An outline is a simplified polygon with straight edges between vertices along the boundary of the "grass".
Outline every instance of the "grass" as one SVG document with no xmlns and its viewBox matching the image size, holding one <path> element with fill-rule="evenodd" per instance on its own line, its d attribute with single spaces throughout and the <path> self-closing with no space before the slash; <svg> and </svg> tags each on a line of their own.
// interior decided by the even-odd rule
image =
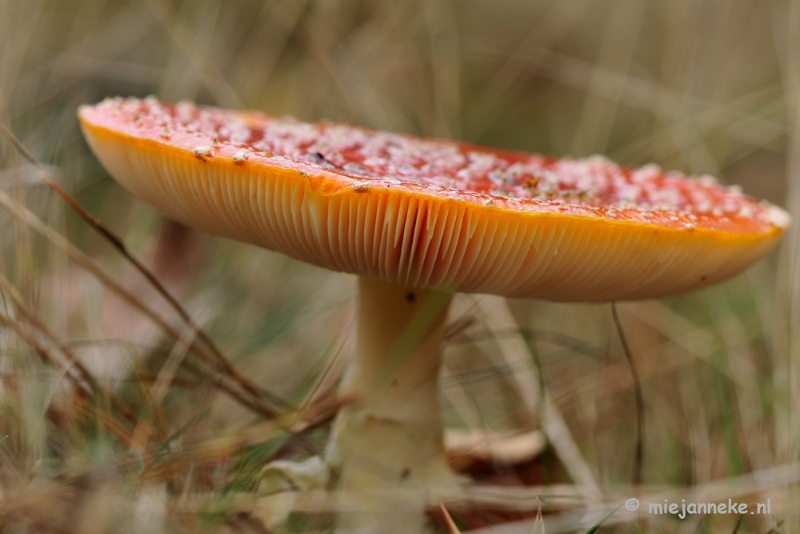
<svg viewBox="0 0 800 534">
<path fill-rule="evenodd" d="M 75 119 L 76 106 L 118 94 L 256 108 L 309 120 L 332 119 L 416 134 L 445 136 L 506 148 L 581 156 L 600 152 L 629 166 L 652 162 L 695 174 L 711 173 L 755 196 L 783 205 L 799 220 L 800 12 L 794 3 L 631 0 L 522 1 L 243 0 L 234 7 L 219 0 L 0 0 L 0 117 L 51 178 L 123 244 L 180 304 L 176 309 L 123 255 L 51 190 L 5 134 L 0 137 L 0 522 L 2 532 L 264 532 L 257 515 L 290 513 L 275 532 L 325 531 L 337 505 L 310 492 L 254 500 L 262 467 L 274 459 L 306 460 L 322 450 L 335 409 L 329 398 L 351 345 L 353 278 L 303 265 L 273 253 L 186 230 L 165 220 L 116 186 L 85 147 Z M 448 426 L 487 435 L 518 435 L 545 427 L 551 443 L 541 456 L 515 464 L 472 463 L 463 468 L 485 484 L 470 502 L 461 495 L 437 495 L 459 531 L 531 532 L 541 505 L 546 532 L 588 531 L 602 517 L 601 532 L 798 532 L 798 439 L 797 230 L 793 227 L 776 253 L 734 280 L 706 290 L 657 301 L 619 303 L 616 310 L 640 378 L 646 432 L 638 441 L 633 378 L 610 306 L 495 300 L 461 294 L 454 302 L 442 396 Z M 631 496 L 645 502 L 733 498 L 753 504 L 771 499 L 773 516 L 723 514 L 686 517 L 610 512 Z M 637 446 L 642 446 L 641 487 L 632 487 Z M 542 391 L 553 410 L 543 410 Z"/>
</svg>

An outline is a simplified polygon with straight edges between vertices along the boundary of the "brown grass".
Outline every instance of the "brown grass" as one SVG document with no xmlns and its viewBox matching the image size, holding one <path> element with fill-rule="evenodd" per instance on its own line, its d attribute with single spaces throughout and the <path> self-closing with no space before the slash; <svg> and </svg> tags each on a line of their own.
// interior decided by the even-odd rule
<svg viewBox="0 0 800 534">
<path fill-rule="evenodd" d="M 800 6 L 795 2 L 681 0 L 621 1 L 339 0 L 200 0 L 0 0 L 0 117 L 52 179 L 115 236 L 180 303 L 181 312 L 51 189 L 5 134 L 0 141 L 0 532 L 265 532 L 254 509 L 292 512 L 277 532 L 324 531 L 337 508 L 323 493 L 293 492 L 290 499 L 255 495 L 262 466 L 275 459 L 302 460 L 320 452 L 335 408 L 329 397 L 350 347 L 353 281 L 255 248 L 195 233 L 168 222 L 117 187 L 87 150 L 74 119 L 77 105 L 120 94 L 255 108 L 310 120 L 329 119 L 418 134 L 444 136 L 506 148 L 581 156 L 599 152 L 628 165 L 650 162 L 696 174 L 711 173 L 755 196 L 783 205 L 800 221 Z M 482 461 L 462 464 L 482 485 L 472 493 L 431 496 L 432 511 L 444 505 L 457 530 L 530 533 L 540 506 L 546 533 L 585 530 L 631 496 L 647 502 L 701 499 L 771 502 L 773 516 L 724 514 L 686 518 L 615 511 L 604 530 L 660 532 L 797 532 L 800 377 L 797 367 L 797 224 L 774 255 L 732 281 L 703 291 L 663 300 L 618 304 L 618 313 L 641 381 L 645 423 L 640 487 L 629 484 L 635 467 L 637 418 L 631 373 L 608 306 L 512 301 L 502 322 L 493 302 L 478 296 L 456 297 L 442 386 L 447 426 L 489 435 L 517 435 L 543 428 L 551 444 L 537 459 L 512 465 Z"/>
</svg>

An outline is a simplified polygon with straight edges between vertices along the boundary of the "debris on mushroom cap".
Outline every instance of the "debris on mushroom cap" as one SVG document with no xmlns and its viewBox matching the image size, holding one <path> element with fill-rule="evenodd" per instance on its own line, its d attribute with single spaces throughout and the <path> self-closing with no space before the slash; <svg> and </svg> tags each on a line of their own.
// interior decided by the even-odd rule
<svg viewBox="0 0 800 534">
<path fill-rule="evenodd" d="M 708 283 L 729 276 L 767 253 L 790 221 L 780 208 L 753 200 L 736 187 L 724 187 L 708 176 L 694 179 L 650 165 L 637 169 L 623 168 L 604 158 L 567 159 L 484 148 L 451 141 L 421 138 L 332 123 L 312 124 L 260 114 L 146 100 L 113 98 L 79 111 L 88 138 L 111 173 L 129 189 L 169 215 L 194 226 L 265 246 L 329 268 L 431 287 L 568 300 L 594 300 L 664 294 L 701 285 L 670 263 L 691 253 L 697 257 L 685 261 L 701 270 L 716 270 L 696 277 Z M 641 254 L 652 249 L 652 255 L 638 261 L 639 278 L 628 278 L 629 288 L 623 292 L 608 285 L 610 278 L 622 278 L 627 264 L 609 258 L 609 254 Z M 593 260 L 561 243 L 558 261 L 549 260 L 546 266 L 533 256 L 536 251 L 570 239 L 586 251 L 589 238 L 594 240 L 589 248 L 607 246 Z M 188 196 L 190 187 L 220 191 L 225 200 L 190 200 L 210 213 L 211 222 L 190 211 Z M 572 270 L 589 278 L 566 289 L 552 271 L 563 261 L 573 261 Z M 220 155 L 180 171 L 166 160 L 168 152 L 178 157 L 181 150 L 197 156 Z M 285 202 L 303 202 L 303 214 L 274 215 L 278 196 Z M 138 151 L 143 161 L 137 169 L 105 153 Z M 491 272 L 489 264 L 497 259 L 481 259 L 480 254 L 508 255 L 500 276 Z M 607 261 L 606 268 L 622 270 L 614 275 L 591 273 L 589 262 Z M 632 239 L 619 225 L 630 228 L 649 244 L 616 243 Z M 249 163 L 234 177 L 225 165 L 241 164 L 245 157 Z M 196 187 L 170 173 L 183 172 L 198 179 Z M 375 235 L 364 230 L 365 217 L 371 217 Z M 700 246 L 717 246 L 714 252 L 698 252 Z M 464 232 L 445 228 L 444 223 L 464 227 Z M 229 188 L 243 188 L 241 199 Z M 210 176 L 215 167 L 226 172 Z M 456 262 L 463 272 L 452 274 Z M 289 220 L 303 228 L 288 228 Z"/>
<path fill-rule="evenodd" d="M 193 153 L 197 156 L 207 156 L 211 154 L 212 152 L 212 148 L 211 146 L 203 145 L 198 145 L 200 146 L 196 146 L 193 150 Z"/>
<path fill-rule="evenodd" d="M 248 157 L 248 155 L 246 151 L 242 150 L 237 150 L 232 157 L 233 161 L 237 163 L 241 163 L 245 161 Z"/>
</svg>

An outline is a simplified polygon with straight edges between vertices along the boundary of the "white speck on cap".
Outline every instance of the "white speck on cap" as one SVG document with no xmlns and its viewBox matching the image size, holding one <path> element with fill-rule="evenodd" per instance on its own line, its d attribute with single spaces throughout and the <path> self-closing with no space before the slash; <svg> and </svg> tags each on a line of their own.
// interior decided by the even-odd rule
<svg viewBox="0 0 800 534">
<path fill-rule="evenodd" d="M 788 228 L 791 223 L 791 216 L 784 210 L 779 207 L 772 205 L 770 205 L 766 213 L 766 217 L 769 222 L 777 227 L 782 228 Z"/>
<path fill-rule="evenodd" d="M 242 150 L 238 150 L 233 156 L 232 158 L 235 163 L 241 163 L 245 161 L 248 157 L 248 155 L 246 151 Z"/>
<path fill-rule="evenodd" d="M 212 147 L 211 147 L 207 145 L 201 145 L 194 148 L 193 152 L 195 156 L 208 156 L 210 155 L 212 151 Z"/>
<path fill-rule="evenodd" d="M 739 210 L 738 215 L 741 217 L 748 218 L 752 218 L 754 214 L 752 208 L 748 206 L 744 206 Z"/>
<path fill-rule="evenodd" d="M 369 190 L 370 186 L 369 182 L 365 180 L 358 180 L 353 183 L 353 189 L 357 191 L 365 191 Z"/>
</svg>

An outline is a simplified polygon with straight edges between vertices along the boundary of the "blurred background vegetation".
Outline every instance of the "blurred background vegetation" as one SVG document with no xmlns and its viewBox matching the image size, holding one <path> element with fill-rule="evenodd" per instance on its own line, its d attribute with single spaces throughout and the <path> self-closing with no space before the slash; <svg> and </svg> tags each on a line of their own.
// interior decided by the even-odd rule
<svg viewBox="0 0 800 534">
<path fill-rule="evenodd" d="M 300 500 L 240 500 L 258 489 L 261 468 L 273 459 L 301 460 L 319 452 L 326 438 L 331 388 L 351 346 L 353 277 L 320 270 L 253 247 L 197 233 L 167 221 L 118 187 L 89 152 L 74 117 L 78 106 L 116 95 L 186 100 L 314 120 L 326 119 L 519 150 L 579 156 L 601 153 L 625 165 L 656 164 L 698 175 L 709 174 L 788 209 L 800 222 L 800 3 L 793 0 L 236 0 L 0 0 L 0 117 L 57 183 L 125 242 L 236 366 L 238 375 L 220 365 L 208 343 L 191 344 L 194 330 L 112 246 L 74 213 L 2 134 L 0 140 L 0 529 L 4 532 L 101 532 L 326 531 L 331 511 Z M 642 486 L 631 488 L 637 423 L 631 375 L 608 305 L 573 305 L 459 296 L 455 302 L 443 381 L 445 415 L 451 432 L 502 440 L 522 437 L 524 453 L 513 458 L 452 453 L 455 466 L 507 492 L 502 500 L 447 504 L 462 530 L 530 533 L 541 508 L 548 533 L 587 528 L 605 509 L 635 495 L 647 499 L 770 501 L 774 516 L 746 516 L 738 532 L 799 532 L 800 439 L 796 261 L 796 224 L 773 255 L 736 279 L 703 291 L 659 301 L 619 303 L 620 318 L 639 371 L 646 408 Z M 738 516 L 635 516 L 622 509 L 603 528 L 623 532 L 733 532 Z M 542 383 L 556 415 L 530 404 L 530 383 Z M 284 415 L 280 425 L 269 415 L 274 407 Z M 521 340 L 525 358 L 510 357 Z M 540 448 L 543 426 L 549 443 Z"/>
</svg>

